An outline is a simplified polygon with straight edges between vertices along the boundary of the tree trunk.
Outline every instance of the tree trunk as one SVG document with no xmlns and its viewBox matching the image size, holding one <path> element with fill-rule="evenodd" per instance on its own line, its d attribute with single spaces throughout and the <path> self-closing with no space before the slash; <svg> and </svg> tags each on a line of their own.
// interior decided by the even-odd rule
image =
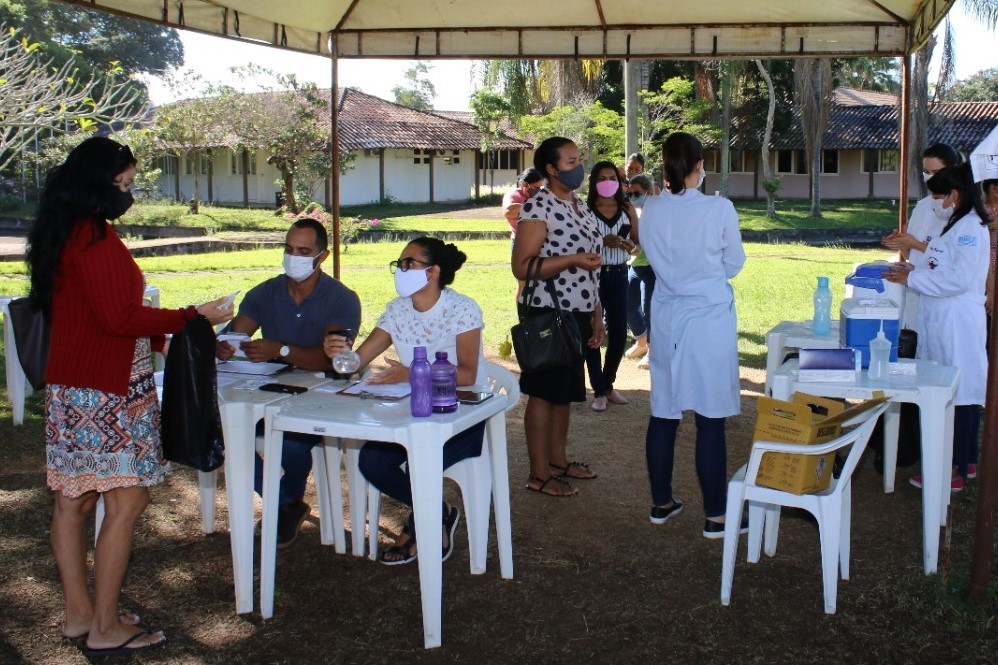
<svg viewBox="0 0 998 665">
<path fill-rule="evenodd" d="M 721 76 L 722 116 L 721 124 L 722 132 L 720 147 L 720 183 L 719 188 L 722 196 L 727 197 L 730 171 L 731 116 L 732 73 L 732 61 L 723 61 L 721 65 Z"/>
<path fill-rule="evenodd" d="M 922 170 L 922 154 L 928 145 L 928 131 L 929 109 L 928 86 L 929 65 L 936 42 L 935 37 L 931 37 L 916 54 L 911 78 L 910 93 L 911 97 L 910 138 L 911 144 L 908 153 L 907 176 L 909 185 L 909 196 L 914 195 L 918 198 L 924 197 L 927 193 L 921 174 Z"/>
<path fill-rule="evenodd" d="M 285 202 L 285 208 L 290 212 L 294 214 L 300 212 L 295 198 L 294 187 L 294 175 L 288 170 L 282 169 L 283 186 Z"/>
<path fill-rule="evenodd" d="M 774 122 L 776 100 L 773 82 L 768 70 L 761 60 L 755 60 L 758 69 L 767 86 L 768 96 L 768 110 L 763 142 L 761 148 L 761 159 L 763 167 L 764 188 L 766 192 L 767 202 L 767 217 L 774 220 L 776 216 L 775 203 L 775 192 L 771 190 L 770 184 L 772 180 L 772 170 L 770 160 L 770 146 Z"/>
<path fill-rule="evenodd" d="M 201 160 L 199 151 L 193 151 L 193 164 L 192 168 L 194 183 L 194 190 L 192 200 L 190 204 L 190 210 L 192 214 L 199 214 L 200 192 L 200 168 Z"/>
<path fill-rule="evenodd" d="M 799 106 L 801 126 L 803 131 L 810 170 L 811 188 L 811 217 L 821 218 L 820 195 L 822 144 L 823 134 L 826 128 L 832 89 L 831 60 L 826 58 L 804 58 L 795 61 L 794 70 L 795 93 Z"/>
</svg>

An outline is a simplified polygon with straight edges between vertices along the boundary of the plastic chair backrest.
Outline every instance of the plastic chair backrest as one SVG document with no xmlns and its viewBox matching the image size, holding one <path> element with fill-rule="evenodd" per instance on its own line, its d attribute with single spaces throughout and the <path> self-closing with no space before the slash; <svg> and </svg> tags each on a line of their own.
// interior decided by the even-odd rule
<svg viewBox="0 0 998 665">
<path fill-rule="evenodd" d="M 497 363 L 485 361 L 485 372 L 490 382 L 492 390 L 496 391 L 501 389 L 505 391 L 507 400 L 506 410 L 509 410 L 516 406 L 520 397 L 519 383 L 515 375 L 509 370 Z"/>
<path fill-rule="evenodd" d="M 763 455 L 768 452 L 790 453 L 806 455 L 823 455 L 853 445 L 836 483 L 827 491 L 834 491 L 837 486 L 841 485 L 843 480 L 850 478 L 857 465 L 875 426 L 880 416 L 886 411 L 890 404 L 889 400 L 878 406 L 863 412 L 842 425 L 846 427 L 858 424 L 855 428 L 830 441 L 820 444 L 791 444 L 763 441 L 754 442 L 745 476 L 745 484 L 754 486 Z"/>
</svg>

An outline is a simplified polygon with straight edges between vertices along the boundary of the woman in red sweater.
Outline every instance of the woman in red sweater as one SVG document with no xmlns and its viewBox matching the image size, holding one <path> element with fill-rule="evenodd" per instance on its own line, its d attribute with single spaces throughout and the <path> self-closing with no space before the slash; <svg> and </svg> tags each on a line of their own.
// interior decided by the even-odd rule
<svg viewBox="0 0 998 665">
<path fill-rule="evenodd" d="M 163 348 L 166 333 L 181 332 L 186 321 L 200 312 L 214 324 L 231 319 L 231 308 L 223 309 L 224 298 L 196 307 L 172 310 L 143 307 L 143 275 L 108 220 L 117 219 L 131 206 L 136 161 L 128 147 L 101 136 L 86 139 L 48 176 L 36 219 L 28 238 L 27 260 L 31 278 L 31 299 L 47 314 L 51 327 L 51 350 L 46 372 L 46 446 L 47 482 L 54 495 L 51 542 L 63 588 L 65 604 L 63 635 L 69 639 L 86 638 L 85 654 L 95 656 L 128 653 L 164 644 L 164 634 L 141 629 L 138 616 L 118 610 L 118 597 L 130 554 L 134 525 L 149 501 L 149 487 L 161 483 L 170 469 L 162 454 L 159 433 L 160 419 L 150 353 Z M 85 525 L 100 495 L 104 495 L 105 517 L 94 552 L 94 593 L 91 597 L 87 584 Z"/>
</svg>

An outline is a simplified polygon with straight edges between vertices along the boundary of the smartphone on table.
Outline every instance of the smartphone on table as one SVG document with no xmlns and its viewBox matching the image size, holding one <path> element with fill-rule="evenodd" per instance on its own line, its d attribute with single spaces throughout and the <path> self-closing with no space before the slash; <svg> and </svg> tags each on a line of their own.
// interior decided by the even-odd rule
<svg viewBox="0 0 998 665">
<path fill-rule="evenodd" d="M 279 383 L 268 383 L 260 386 L 259 389 L 263 391 L 290 394 L 297 395 L 308 391 L 306 387 L 292 385 Z"/>
<path fill-rule="evenodd" d="M 474 405 L 479 404 L 492 397 L 494 393 L 483 391 L 457 390 L 457 396 L 460 403 Z"/>
</svg>

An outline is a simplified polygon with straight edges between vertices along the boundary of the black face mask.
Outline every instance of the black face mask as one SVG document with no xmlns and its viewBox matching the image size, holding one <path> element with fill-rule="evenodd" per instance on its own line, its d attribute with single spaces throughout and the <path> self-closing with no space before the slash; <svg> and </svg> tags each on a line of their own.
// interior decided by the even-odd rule
<svg viewBox="0 0 998 665">
<path fill-rule="evenodd" d="M 113 187 L 103 204 L 103 212 L 106 219 L 110 220 L 117 219 L 125 214 L 134 202 L 134 197 L 130 191 L 120 191 L 117 187 Z"/>
</svg>

